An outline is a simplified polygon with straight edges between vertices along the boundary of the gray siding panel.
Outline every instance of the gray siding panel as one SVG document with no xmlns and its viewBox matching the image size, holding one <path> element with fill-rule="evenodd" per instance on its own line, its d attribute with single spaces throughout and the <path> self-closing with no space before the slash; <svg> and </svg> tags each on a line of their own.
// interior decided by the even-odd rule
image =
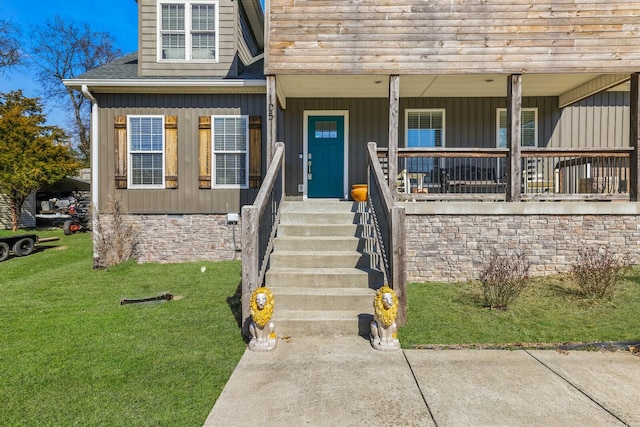
<svg viewBox="0 0 640 427">
<path fill-rule="evenodd" d="M 34 192 L 27 199 L 23 205 L 19 222 L 19 228 L 34 228 L 36 225 L 36 220 L 35 216 L 36 212 L 36 197 Z M 11 229 L 11 216 L 9 198 L 4 194 L 0 194 L 0 229 Z"/>
<path fill-rule="evenodd" d="M 302 98 L 288 98 L 287 107 L 283 114 L 285 124 L 284 141 L 286 149 L 286 195 L 298 195 L 297 186 L 303 182 L 303 160 L 299 159 L 299 154 L 303 152 L 303 116 L 305 110 L 349 110 L 349 159 L 350 163 L 348 180 L 349 185 L 355 183 L 366 182 L 366 143 L 373 140 L 380 146 L 386 146 L 388 138 L 388 100 L 384 98 L 336 99 L 328 98 L 310 99 Z"/>
<path fill-rule="evenodd" d="M 238 212 L 243 205 L 252 203 L 257 193 L 257 189 L 198 189 L 198 117 L 216 114 L 262 115 L 263 160 L 265 157 L 265 149 L 266 124 L 265 115 L 266 103 L 263 95 L 172 95 L 150 94 L 113 94 L 111 95 L 96 95 L 100 106 L 99 116 L 100 128 L 100 166 L 99 199 L 102 205 L 109 192 L 114 186 L 115 157 L 114 146 L 115 142 L 114 119 L 115 115 L 174 115 L 178 117 L 178 189 L 155 189 L 151 190 L 131 189 L 117 191 L 129 213 L 170 213 L 175 214 L 200 213 L 204 214 Z M 263 172 L 267 168 L 263 161 Z"/>
<path fill-rule="evenodd" d="M 629 92 L 610 91 L 597 94 L 564 108 L 559 114 L 559 119 L 552 139 L 554 147 L 603 147 L 612 148 L 629 146 L 629 129 L 630 125 L 629 106 Z"/>
<path fill-rule="evenodd" d="M 237 37 L 236 33 L 237 21 L 237 2 L 230 0 L 219 0 L 219 27 L 216 35 L 218 39 L 218 63 L 200 63 L 191 61 L 177 62 L 165 62 L 157 60 L 157 36 L 158 32 L 157 25 L 157 0 L 139 0 L 139 19 L 140 23 L 139 32 L 139 75 L 143 77 L 188 77 L 237 76 L 236 51 L 236 45 Z"/>
</svg>

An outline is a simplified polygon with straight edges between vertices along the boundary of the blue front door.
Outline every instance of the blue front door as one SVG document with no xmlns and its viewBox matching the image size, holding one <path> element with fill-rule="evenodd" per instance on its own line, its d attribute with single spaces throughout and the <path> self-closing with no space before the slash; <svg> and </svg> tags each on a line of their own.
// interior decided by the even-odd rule
<svg viewBox="0 0 640 427">
<path fill-rule="evenodd" d="M 307 178 L 308 198 L 344 198 L 344 116 L 308 116 L 308 149 Z"/>
</svg>

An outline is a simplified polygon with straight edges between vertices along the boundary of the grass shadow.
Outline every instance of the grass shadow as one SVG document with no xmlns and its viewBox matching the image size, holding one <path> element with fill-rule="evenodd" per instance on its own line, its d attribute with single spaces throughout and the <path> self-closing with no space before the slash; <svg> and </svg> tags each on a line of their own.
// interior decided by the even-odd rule
<svg viewBox="0 0 640 427">
<path fill-rule="evenodd" d="M 240 333 L 245 343 L 249 343 L 249 337 L 245 333 L 245 331 L 248 331 L 248 326 L 249 318 L 243 325 L 242 312 L 242 281 L 240 281 L 237 286 L 235 291 L 233 295 L 229 296 L 226 301 L 238 327 L 240 329 Z"/>
<path fill-rule="evenodd" d="M 463 286 L 458 293 L 458 298 L 455 298 L 454 301 L 464 306 L 471 305 L 477 307 L 484 307 L 484 300 L 479 282 L 468 281 L 463 284 Z"/>
</svg>

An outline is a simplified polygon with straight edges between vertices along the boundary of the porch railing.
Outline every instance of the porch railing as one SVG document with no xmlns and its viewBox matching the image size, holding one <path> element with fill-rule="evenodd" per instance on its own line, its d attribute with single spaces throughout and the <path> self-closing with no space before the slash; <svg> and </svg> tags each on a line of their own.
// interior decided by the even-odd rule
<svg viewBox="0 0 640 427">
<path fill-rule="evenodd" d="M 632 148 L 621 148 L 617 149 L 523 149 L 521 153 L 522 157 L 522 192 L 521 199 L 590 200 L 629 200 L 629 174 L 630 158 L 633 152 Z"/>
<path fill-rule="evenodd" d="M 508 184 L 507 159 L 509 153 L 508 149 L 486 148 L 471 149 L 451 148 L 399 148 L 398 155 L 397 200 L 481 200 L 504 201 Z M 633 148 L 598 149 L 521 148 L 520 175 L 521 200 L 629 200 L 629 167 Z M 377 154 L 382 164 L 386 166 L 386 149 L 379 149 Z"/>
<path fill-rule="evenodd" d="M 378 156 L 375 142 L 368 142 L 368 202 L 381 259 L 381 268 L 385 277 L 385 283 L 394 289 L 399 301 L 399 308 L 396 320 L 397 325 L 402 325 L 406 323 L 407 302 L 406 295 L 405 259 L 404 255 L 405 247 L 404 241 L 405 237 L 405 213 L 404 208 L 395 206 L 392 194 L 387 182 L 386 177 Z"/>
<path fill-rule="evenodd" d="M 252 291 L 263 285 L 266 272 L 273 247 L 273 243 L 279 222 L 280 208 L 284 193 L 284 145 L 281 141 L 276 146 L 276 150 L 261 187 L 253 204 L 242 207 L 242 314 L 243 330 L 246 334 L 246 325 L 250 315 L 249 303 Z"/>
</svg>

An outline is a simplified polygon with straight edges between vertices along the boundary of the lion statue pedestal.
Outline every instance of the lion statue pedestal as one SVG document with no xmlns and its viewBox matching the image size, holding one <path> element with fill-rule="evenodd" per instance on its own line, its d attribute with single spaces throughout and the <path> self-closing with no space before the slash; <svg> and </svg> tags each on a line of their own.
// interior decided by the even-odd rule
<svg viewBox="0 0 640 427">
<path fill-rule="evenodd" d="M 274 325 L 271 319 L 274 307 L 274 299 L 270 288 L 262 287 L 257 289 L 252 293 L 250 301 L 250 310 L 252 321 L 249 326 L 249 331 L 252 337 L 247 347 L 253 351 L 271 351 L 276 347 L 277 341 L 277 337 L 274 329 Z"/>
<path fill-rule="evenodd" d="M 390 287 L 385 285 L 378 290 L 373 303 L 375 312 L 374 319 L 371 324 L 370 340 L 374 349 L 384 351 L 394 351 L 400 349 L 400 344 L 397 338 L 397 326 L 395 321 L 398 308 L 398 299 L 396 294 Z"/>
</svg>

